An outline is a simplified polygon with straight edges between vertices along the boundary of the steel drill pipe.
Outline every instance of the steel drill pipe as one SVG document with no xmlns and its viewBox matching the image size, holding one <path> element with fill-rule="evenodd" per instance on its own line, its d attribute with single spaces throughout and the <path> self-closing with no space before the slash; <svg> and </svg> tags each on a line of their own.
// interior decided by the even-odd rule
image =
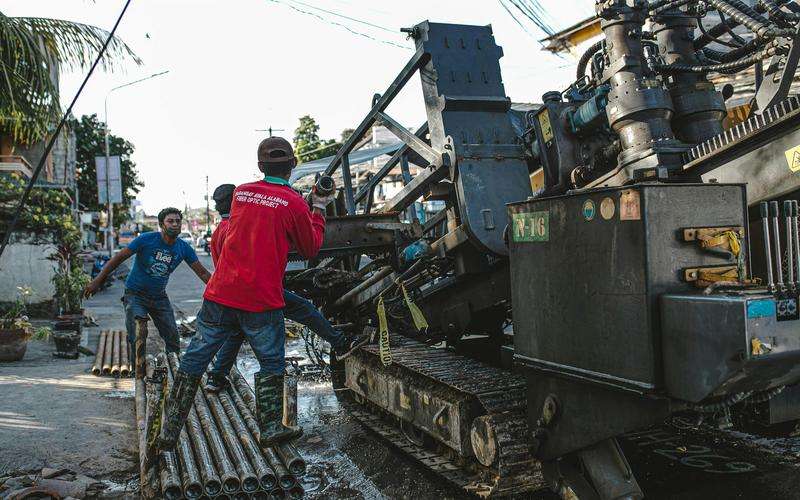
<svg viewBox="0 0 800 500">
<path fill-rule="evenodd" d="M 255 403 L 254 394 L 240 373 L 235 368 L 231 370 L 231 378 L 234 382 L 235 388 L 231 393 L 234 397 L 234 401 L 256 440 L 260 439 L 260 434 L 258 426 L 254 416 L 256 408 Z M 290 472 L 273 447 L 261 448 L 263 455 L 275 473 L 279 485 L 283 488 L 288 489 L 295 483 L 296 479 Z"/>
<path fill-rule="evenodd" d="M 221 404 L 217 395 L 212 393 L 204 393 L 206 402 L 218 426 L 236 469 L 241 485 L 243 492 L 250 493 L 259 489 L 259 481 L 238 438 L 233 426 L 225 412 Z M 206 381 L 205 375 L 203 379 L 203 385 Z"/>
<path fill-rule="evenodd" d="M 218 398 L 236 433 L 240 442 L 246 453 L 263 489 L 268 491 L 276 486 L 277 480 L 274 473 L 265 460 L 257 444 L 229 394 L 233 389 L 229 388 L 219 393 Z"/>
<path fill-rule="evenodd" d="M 223 492 L 229 494 L 238 491 L 241 485 L 238 475 L 236 473 L 218 429 L 216 427 L 212 416 L 201 391 L 197 392 L 194 405 L 201 426 L 204 432 L 216 464 L 218 473 L 221 479 Z"/>
<path fill-rule="evenodd" d="M 148 410 L 151 403 L 152 399 L 148 400 L 147 393 L 147 387 L 144 381 L 145 370 L 147 369 L 147 362 L 143 364 L 142 377 L 135 380 L 135 394 L 139 455 L 140 481 L 140 492 L 142 498 L 156 498 L 158 494 L 158 475 L 154 473 L 156 469 L 147 459 L 147 432 Z"/>
<path fill-rule="evenodd" d="M 160 470 L 161 490 L 163 498 L 170 500 L 179 500 L 183 495 L 175 452 L 163 452 L 160 457 Z"/>
<path fill-rule="evenodd" d="M 243 490 L 232 495 L 232 500 L 249 500 L 250 498 L 250 493 L 244 492 Z"/>
<path fill-rule="evenodd" d="M 206 495 L 212 497 L 218 495 L 222 490 L 222 483 L 214 465 L 213 459 L 194 406 L 190 410 L 187 420 L 184 426 L 183 433 L 187 434 L 190 438 L 193 446 L 197 461 L 196 463 L 199 470 L 203 483 L 203 488 Z M 168 357 L 173 374 L 178 368 L 178 359 L 176 353 L 171 353 Z"/>
<path fill-rule="evenodd" d="M 282 499 L 286 498 L 287 495 L 285 490 L 281 488 L 276 488 L 270 491 L 270 498 L 275 500 Z"/>
<path fill-rule="evenodd" d="M 146 341 L 148 333 L 147 324 L 147 318 L 136 317 L 135 322 L 135 329 L 136 333 L 135 342 L 135 376 L 138 378 L 144 378 L 146 369 Z"/>
<path fill-rule="evenodd" d="M 106 338 L 108 334 L 108 331 L 101 331 L 98 342 L 96 354 L 94 362 L 92 367 L 92 371 L 93 375 L 97 376 L 101 375 L 102 371 L 103 359 L 104 355 Z"/>
<path fill-rule="evenodd" d="M 119 377 L 120 371 L 120 331 L 114 331 L 112 337 L 112 358 L 110 374 L 115 377 Z"/>
<path fill-rule="evenodd" d="M 287 492 L 287 497 L 294 499 L 300 499 L 304 497 L 305 491 L 303 487 L 299 483 L 290 488 Z"/>
<path fill-rule="evenodd" d="M 166 358 L 164 353 L 160 353 L 156 358 L 155 364 L 147 384 L 148 392 L 147 421 L 147 444 L 146 457 L 149 462 L 155 462 L 158 454 L 157 445 L 157 441 L 161 430 L 164 405 L 164 400 L 166 397 Z"/>
<path fill-rule="evenodd" d="M 108 332 L 105 343 L 104 350 L 102 369 L 101 370 L 103 375 L 109 375 L 111 371 L 112 364 L 113 344 L 113 332 Z"/>
<path fill-rule="evenodd" d="M 277 454 L 290 473 L 302 476 L 306 471 L 307 466 L 305 461 L 293 443 L 289 442 L 281 443 L 282 451 L 278 449 L 274 450 Z M 238 393 L 244 401 L 249 411 L 253 417 L 256 415 L 256 406 L 254 393 L 249 385 L 235 367 L 231 372 L 230 378 L 234 381 L 235 386 Z M 258 434 L 254 432 L 254 434 L 258 440 Z M 287 461 L 288 457 L 292 462 Z M 296 423 L 296 417 L 294 421 Z M 256 430 L 258 429 L 256 424 Z M 254 417 L 253 422 L 255 423 Z"/>
<path fill-rule="evenodd" d="M 180 467 L 180 476 L 183 494 L 186 498 L 191 500 L 196 499 L 202 496 L 204 492 L 197 466 L 192 451 L 188 435 L 186 431 L 187 423 L 181 431 L 177 445 L 176 453 Z M 173 383 L 173 378 L 171 368 L 167 371 L 168 393 L 171 388 Z"/>
<path fill-rule="evenodd" d="M 269 494 L 270 489 L 265 491 L 257 491 L 250 495 L 250 499 L 253 500 L 269 500 L 270 497 Z"/>
<path fill-rule="evenodd" d="M 120 375 L 124 377 L 129 377 L 131 367 L 130 362 L 128 345 L 127 336 L 127 332 L 120 332 L 120 344 L 121 352 L 120 356 L 121 360 L 120 371 Z"/>
</svg>

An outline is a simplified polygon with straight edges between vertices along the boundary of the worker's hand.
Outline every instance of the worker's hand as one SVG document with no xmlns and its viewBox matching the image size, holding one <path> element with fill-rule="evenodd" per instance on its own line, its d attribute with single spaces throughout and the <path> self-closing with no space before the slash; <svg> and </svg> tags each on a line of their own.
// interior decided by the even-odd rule
<svg viewBox="0 0 800 500">
<path fill-rule="evenodd" d="M 336 191 L 334 190 L 332 193 L 326 196 L 322 196 L 317 193 L 316 190 L 312 190 L 311 201 L 312 207 L 320 210 L 324 213 L 328 204 L 330 204 L 334 200 Z"/>
<path fill-rule="evenodd" d="M 90 282 L 85 288 L 83 294 L 85 298 L 88 298 L 95 294 L 101 287 L 102 283 L 95 279 Z"/>
</svg>

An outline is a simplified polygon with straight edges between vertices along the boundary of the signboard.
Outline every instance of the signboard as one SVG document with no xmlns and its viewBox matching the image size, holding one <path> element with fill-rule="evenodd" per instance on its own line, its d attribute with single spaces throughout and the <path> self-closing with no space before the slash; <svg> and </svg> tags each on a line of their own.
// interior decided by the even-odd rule
<svg viewBox="0 0 800 500">
<path fill-rule="evenodd" d="M 122 186 L 121 179 L 120 156 L 109 156 L 110 172 L 110 176 L 108 179 L 108 185 L 111 195 L 111 203 L 122 203 Z M 98 203 L 103 204 L 108 204 L 106 190 L 107 186 L 106 173 L 106 156 L 97 156 L 95 160 L 97 178 L 98 192 Z"/>
</svg>

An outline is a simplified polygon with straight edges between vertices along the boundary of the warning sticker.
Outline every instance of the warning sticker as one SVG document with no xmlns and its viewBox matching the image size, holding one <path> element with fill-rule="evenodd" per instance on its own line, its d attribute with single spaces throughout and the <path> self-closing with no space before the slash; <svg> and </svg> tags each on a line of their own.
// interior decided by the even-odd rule
<svg viewBox="0 0 800 500">
<path fill-rule="evenodd" d="M 635 190 L 626 190 L 621 193 L 620 202 L 620 220 L 641 220 L 640 197 L 639 192 Z"/>
<path fill-rule="evenodd" d="M 545 142 L 550 142 L 553 138 L 553 133 L 550 120 L 549 115 L 545 108 L 538 116 L 538 120 L 540 125 L 542 136 Z"/>
<path fill-rule="evenodd" d="M 591 200 L 586 200 L 582 207 L 582 212 L 583 216 L 586 221 L 590 221 L 594 219 L 596 211 L 594 202 Z"/>
<path fill-rule="evenodd" d="M 544 211 L 537 212 L 521 212 L 512 214 L 512 237 L 514 242 L 540 242 L 549 241 L 549 213 Z"/>
<path fill-rule="evenodd" d="M 800 145 L 785 151 L 785 155 L 789 168 L 792 172 L 796 172 L 800 171 Z"/>
<path fill-rule="evenodd" d="M 600 208 L 600 212 L 602 216 L 605 220 L 610 220 L 614 216 L 616 209 L 615 204 L 612 198 L 606 197 L 601 201 Z"/>
</svg>

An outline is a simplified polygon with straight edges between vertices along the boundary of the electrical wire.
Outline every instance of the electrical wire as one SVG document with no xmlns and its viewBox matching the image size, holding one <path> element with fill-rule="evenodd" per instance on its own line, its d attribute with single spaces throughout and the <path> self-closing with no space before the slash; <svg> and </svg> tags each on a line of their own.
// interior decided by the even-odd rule
<svg viewBox="0 0 800 500">
<path fill-rule="evenodd" d="M 72 110 L 77 100 L 82 93 L 89 79 L 102 59 L 112 39 L 132 0 L 126 0 L 125 4 L 108 36 L 99 51 L 97 56 L 50 139 L 15 210 L 13 218 L 7 229 L 0 247 L 0 258 L 5 250 L 15 229 L 25 205 L 47 159 L 69 116 L 71 116 Z"/>
<path fill-rule="evenodd" d="M 303 9 L 292 3 L 292 0 L 267 0 L 277 4 L 282 4 L 298 12 L 318 19 L 329 24 L 343 28 L 353 34 L 381 43 L 395 47 L 413 51 L 411 47 L 399 44 L 388 40 L 377 38 L 363 32 L 355 30 L 345 24 L 341 23 L 325 18 L 318 14 Z M 394 31 L 387 28 L 378 26 L 371 23 L 342 15 L 333 13 L 335 15 L 349 19 L 364 24 L 377 27 L 383 30 Z M 325 9 L 316 8 L 320 10 Z"/>
</svg>

